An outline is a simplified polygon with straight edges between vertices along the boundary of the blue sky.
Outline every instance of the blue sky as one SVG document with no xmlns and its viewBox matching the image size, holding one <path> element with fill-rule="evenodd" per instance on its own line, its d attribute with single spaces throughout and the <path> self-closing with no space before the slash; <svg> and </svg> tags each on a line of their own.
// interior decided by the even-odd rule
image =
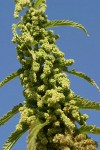
<svg viewBox="0 0 100 150">
<path fill-rule="evenodd" d="M 65 58 L 72 58 L 75 60 L 75 64 L 72 66 L 77 70 L 83 72 L 94 79 L 100 87 L 100 1 L 90 0 L 86 0 L 82 1 L 78 0 L 47 0 L 47 14 L 50 20 L 57 19 L 66 19 L 75 21 L 83 24 L 88 31 L 91 37 L 87 37 L 81 30 L 69 27 L 60 27 L 54 28 L 55 33 L 59 34 L 61 38 L 57 42 L 58 47 L 65 53 Z M 16 58 L 17 54 L 16 55 L 15 45 L 11 43 L 12 35 L 11 25 L 17 21 L 13 17 L 14 5 L 14 1 L 9 0 L 8 2 L 2 0 L 0 3 L 0 60 L 0 81 L 6 77 L 6 76 L 15 71 L 21 66 Z M 21 86 L 18 77 L 10 82 L 0 89 L 0 117 L 5 113 L 11 109 L 11 108 L 24 100 L 22 93 L 23 88 Z M 74 76 L 69 75 L 71 82 L 71 89 L 77 94 L 92 100 L 100 102 L 100 92 L 94 87 L 85 81 Z M 7 138 L 10 134 L 12 132 L 15 130 L 15 126 L 18 122 L 20 116 L 18 114 L 13 118 L 9 122 L 5 124 L 5 126 L 0 127 L 0 149 Z M 97 125 L 100 128 L 100 111 L 92 111 L 88 110 L 82 112 L 86 113 L 90 116 L 87 122 L 89 124 Z M 26 139 L 27 133 L 21 137 L 19 141 L 15 145 L 11 150 L 19 150 L 17 149 L 26 150 Z M 100 136 L 91 134 L 90 136 L 94 138 L 98 142 L 100 146 Z M 100 149 L 99 145 L 98 150 Z"/>
</svg>

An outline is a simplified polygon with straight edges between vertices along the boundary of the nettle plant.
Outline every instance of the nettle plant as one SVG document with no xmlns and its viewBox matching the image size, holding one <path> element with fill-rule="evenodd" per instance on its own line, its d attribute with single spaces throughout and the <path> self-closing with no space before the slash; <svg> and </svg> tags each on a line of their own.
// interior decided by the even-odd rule
<svg viewBox="0 0 100 150">
<path fill-rule="evenodd" d="M 22 65 L 22 67 L 15 72 L 8 76 L 0 83 L 0 87 L 4 86 L 8 82 L 14 78 L 19 76 L 21 84 L 24 88 L 23 94 L 25 98 L 24 102 L 17 105 L 0 119 L 0 125 L 4 125 L 7 121 L 17 113 L 20 113 L 20 119 L 18 124 L 17 124 L 15 132 L 13 132 L 3 146 L 3 150 L 10 150 L 20 137 L 27 131 L 29 132 L 27 143 L 27 150 L 91 150 L 96 150 L 98 144 L 93 139 L 88 136 L 88 133 L 100 134 L 100 129 L 93 125 L 87 125 L 86 121 L 89 115 L 83 114 L 79 111 L 82 109 L 91 109 L 100 110 L 100 104 L 81 97 L 75 94 L 70 88 L 70 81 L 67 76 L 67 73 L 72 74 L 79 77 L 84 79 L 99 89 L 97 85 L 94 80 L 82 73 L 78 72 L 74 69 L 70 70 L 67 68 L 74 63 L 74 59 L 66 59 L 63 54 L 56 45 L 56 41 L 59 37 L 59 35 L 55 35 L 53 31 L 48 29 L 53 27 L 60 26 L 70 26 L 82 29 L 88 36 L 87 31 L 82 25 L 72 21 L 66 20 L 56 20 L 50 21 L 45 13 L 46 9 L 46 0 L 15 0 L 15 8 L 14 17 L 19 19 L 18 23 L 12 25 L 13 32 L 14 38 L 13 36 L 12 42 L 17 44 L 16 48 L 17 52 L 17 58 Z M 19 17 L 20 11 L 24 9 L 25 8 L 26 12 L 23 16 Z"/>
</svg>

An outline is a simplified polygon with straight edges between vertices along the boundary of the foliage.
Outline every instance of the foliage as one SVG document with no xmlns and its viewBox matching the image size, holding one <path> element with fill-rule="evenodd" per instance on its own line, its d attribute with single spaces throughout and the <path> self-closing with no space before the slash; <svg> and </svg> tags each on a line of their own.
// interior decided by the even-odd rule
<svg viewBox="0 0 100 150">
<path fill-rule="evenodd" d="M 86 33 L 87 36 L 89 36 L 88 32 L 86 32 L 88 31 L 84 28 L 85 27 L 80 24 L 69 20 L 55 20 L 51 21 L 48 21 L 47 24 L 44 25 L 45 28 L 50 28 L 60 26 L 69 26 L 78 28 L 82 30 Z"/>
<path fill-rule="evenodd" d="M 10 119 L 17 113 L 19 112 L 18 109 L 22 106 L 21 102 L 19 105 L 15 106 L 6 114 L 1 118 L 0 119 L 0 126 L 4 125 L 4 123 L 5 123 Z"/>
<path fill-rule="evenodd" d="M 3 150 L 10 150 L 17 141 L 28 129 L 27 125 L 26 127 L 25 125 L 22 130 L 15 129 L 17 130 L 11 134 L 8 138 L 8 139 L 5 143 L 3 147 Z"/>
<path fill-rule="evenodd" d="M 21 74 L 22 70 L 23 69 L 21 69 L 17 70 L 16 72 L 14 72 L 8 76 L 2 81 L 0 83 L 0 87 L 4 86 L 5 84 L 13 79 Z"/>
<path fill-rule="evenodd" d="M 36 144 L 37 135 L 42 128 L 48 124 L 48 122 L 46 122 L 42 123 L 37 120 L 34 122 L 33 122 L 29 131 L 28 144 L 28 145 L 27 149 L 30 150 L 36 150 L 37 147 Z"/>
<path fill-rule="evenodd" d="M 87 81 L 91 84 L 94 85 L 100 92 L 100 89 L 94 80 L 89 77 L 83 73 L 82 72 L 78 72 L 74 69 L 73 69 L 70 71 L 67 70 L 67 72 L 74 75 L 86 80 Z"/>
<path fill-rule="evenodd" d="M 72 21 L 66 20 L 56 20 L 50 21 L 45 13 L 46 9 L 46 0 L 15 0 L 15 6 L 14 17 L 18 19 L 20 11 L 27 7 L 26 14 L 20 18 L 17 24 L 13 24 L 12 28 L 13 30 L 13 37 L 12 42 L 17 44 L 16 48 L 17 52 L 17 58 L 22 66 L 18 71 L 13 73 L 7 77 L 0 83 L 0 88 L 9 81 L 18 76 L 20 77 L 21 84 L 24 88 L 23 94 L 25 98 L 24 103 L 16 106 L 0 119 L 0 125 L 2 125 L 18 112 L 20 113 L 20 119 L 15 131 L 9 136 L 6 142 L 3 147 L 4 150 L 10 150 L 20 137 L 27 131 L 29 131 L 28 139 L 27 144 L 27 150 L 70 150 L 68 149 L 76 150 L 81 149 L 90 150 L 96 150 L 98 145 L 94 140 L 87 135 L 89 133 L 100 134 L 100 129 L 95 126 L 86 124 L 86 120 L 88 119 L 88 115 L 80 113 L 80 109 L 91 109 L 100 110 L 100 104 L 81 97 L 75 94 L 70 88 L 70 81 L 68 78 L 66 73 L 69 73 L 75 75 L 84 79 L 99 89 L 95 81 L 86 75 L 73 69 L 74 70 L 69 71 L 68 67 L 74 63 L 74 59 L 66 59 L 63 54 L 56 45 L 56 41 L 59 37 L 59 35 L 55 35 L 53 31 L 47 29 L 49 28 L 59 26 L 69 26 L 78 28 L 84 31 L 88 36 L 88 33 L 84 26 L 78 23 Z M 20 30 L 20 34 L 17 33 L 17 30 Z"/>
<path fill-rule="evenodd" d="M 72 99 L 75 101 L 75 105 L 79 107 L 79 109 L 89 109 L 96 110 L 100 110 L 100 103 L 95 102 L 87 99 L 79 96 L 78 95 L 74 95 L 76 96 Z"/>
</svg>

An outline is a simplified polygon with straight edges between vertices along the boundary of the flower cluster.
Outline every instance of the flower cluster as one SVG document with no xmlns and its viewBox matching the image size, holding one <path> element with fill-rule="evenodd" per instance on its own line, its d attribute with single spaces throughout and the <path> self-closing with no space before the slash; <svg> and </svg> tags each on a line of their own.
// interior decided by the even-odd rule
<svg viewBox="0 0 100 150">
<path fill-rule="evenodd" d="M 23 106 L 19 110 L 21 117 L 19 123 L 16 128 L 20 131 L 24 124 L 30 126 L 33 121 L 38 118 L 40 120 L 44 121 L 48 120 L 49 124 L 40 131 L 37 138 L 37 150 L 55 150 L 53 149 L 62 150 L 71 150 L 69 149 L 78 150 L 86 150 L 90 149 L 95 150 L 96 144 L 94 141 L 84 134 L 78 133 L 78 129 L 75 122 L 77 122 L 81 125 L 86 124 L 87 116 L 80 113 L 78 107 L 75 106 L 75 101 L 73 100 L 74 94 L 70 88 L 70 82 L 67 75 L 64 72 L 65 68 L 73 64 L 75 60 L 71 59 L 65 59 L 64 53 L 60 51 L 56 44 L 56 40 L 60 37 L 54 34 L 54 32 L 45 28 L 45 24 L 49 21 L 45 15 L 46 5 L 44 0 L 39 8 L 40 9 L 35 9 L 34 4 L 31 0 L 16 0 L 16 6 L 14 15 L 16 19 L 19 16 L 19 12 L 27 6 L 29 8 L 26 13 L 17 24 L 13 26 L 14 37 L 13 37 L 12 41 L 17 44 L 16 50 L 18 55 L 17 58 L 22 65 L 23 72 L 20 75 L 21 84 L 24 88 L 23 94 L 26 99 Z M 18 30 L 19 34 L 16 34 Z"/>
</svg>

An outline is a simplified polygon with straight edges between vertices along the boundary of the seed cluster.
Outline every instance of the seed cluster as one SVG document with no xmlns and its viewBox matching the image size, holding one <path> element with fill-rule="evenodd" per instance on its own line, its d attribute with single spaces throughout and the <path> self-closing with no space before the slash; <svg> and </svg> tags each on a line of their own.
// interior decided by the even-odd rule
<svg viewBox="0 0 100 150">
<path fill-rule="evenodd" d="M 96 150 L 96 143 L 86 135 L 78 133 L 78 129 L 75 122 L 77 122 L 81 125 L 85 124 L 88 117 L 87 115 L 83 115 L 79 112 L 79 108 L 75 106 L 75 101 L 73 100 L 74 94 L 70 88 L 70 82 L 67 76 L 64 72 L 65 68 L 73 64 L 75 60 L 71 59 L 65 59 L 64 53 L 60 51 L 56 44 L 56 40 L 60 37 L 54 34 L 53 30 L 48 30 L 44 27 L 49 21 L 45 14 L 46 8 L 45 0 L 44 0 L 39 8 L 35 9 L 33 0 L 16 0 L 16 5 L 14 15 L 15 18 L 18 18 L 21 10 L 27 7 L 26 13 L 17 24 L 13 24 L 13 30 L 14 36 L 12 41 L 17 44 L 16 50 L 18 55 L 17 58 L 22 65 L 23 72 L 20 75 L 21 84 L 24 88 L 23 94 L 25 99 L 23 106 L 19 109 L 21 116 L 19 123 L 16 127 L 17 130 L 22 130 L 24 124 L 30 127 L 32 122 L 36 120 L 37 118 L 42 121 L 49 120 L 49 125 L 45 126 L 39 133 L 37 139 L 37 150 L 71 150 L 69 149 L 78 150 Z"/>
</svg>

